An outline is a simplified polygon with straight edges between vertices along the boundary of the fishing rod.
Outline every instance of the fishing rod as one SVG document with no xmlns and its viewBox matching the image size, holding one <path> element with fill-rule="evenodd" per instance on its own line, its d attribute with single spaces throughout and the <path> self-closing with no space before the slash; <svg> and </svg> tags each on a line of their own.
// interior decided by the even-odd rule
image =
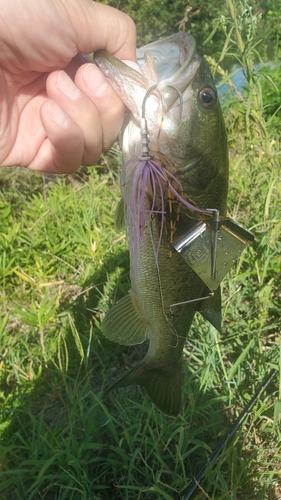
<svg viewBox="0 0 281 500">
<path fill-rule="evenodd" d="M 181 500 L 189 500 L 197 488 L 201 481 L 205 476 L 207 472 L 212 466 L 228 442 L 234 435 L 246 417 L 253 407 L 260 396 L 264 391 L 268 385 L 278 373 L 277 369 L 272 369 L 268 375 L 264 380 L 252 398 L 238 417 L 210 456 L 207 463 L 203 466 L 183 495 Z"/>
</svg>

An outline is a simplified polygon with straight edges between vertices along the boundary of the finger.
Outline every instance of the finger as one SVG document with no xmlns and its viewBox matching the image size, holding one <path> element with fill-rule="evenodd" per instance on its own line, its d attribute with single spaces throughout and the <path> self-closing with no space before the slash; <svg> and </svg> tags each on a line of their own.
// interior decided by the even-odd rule
<svg viewBox="0 0 281 500">
<path fill-rule="evenodd" d="M 92 64 L 87 64 L 78 69 L 77 82 L 80 86 L 80 89 L 64 71 L 56 71 L 50 74 L 47 81 L 47 93 L 51 100 L 43 104 L 40 112 L 43 126 L 48 139 L 44 141 L 33 161 L 28 165 L 30 169 L 59 173 L 68 173 L 77 170 L 81 164 L 90 165 L 95 164 L 99 157 L 103 148 L 109 148 L 116 138 L 122 125 L 124 114 L 124 106 L 98 68 Z"/>
<path fill-rule="evenodd" d="M 51 99 L 47 99 L 42 105 L 40 111 L 42 123 L 46 131 L 48 137 L 43 141 L 37 153 L 31 162 L 26 166 L 30 169 L 45 172 L 65 174 L 74 172 L 80 167 L 83 155 L 84 147 L 84 139 L 82 131 L 75 121 L 71 119 L 59 105 Z"/>
<path fill-rule="evenodd" d="M 123 124 L 125 109 L 124 105 L 100 70 L 96 65 L 90 63 L 80 67 L 75 76 L 75 83 L 87 97 L 91 100 L 99 114 L 102 128 L 102 149 L 105 150 L 110 148 L 117 137 Z"/>
<path fill-rule="evenodd" d="M 97 161 L 101 153 L 102 147 L 102 129 L 99 114 L 94 104 L 75 84 L 71 78 L 63 71 L 56 72 L 49 75 L 47 82 L 47 93 L 50 98 L 55 100 L 70 118 L 78 125 L 82 132 L 84 139 L 84 150 L 82 160 L 83 164 L 87 165 L 92 164 Z"/>
<path fill-rule="evenodd" d="M 83 160 L 85 164 L 91 164 L 97 159 L 100 154 L 102 149 L 108 149 L 114 142 L 121 128 L 123 122 L 125 109 L 124 105 L 100 70 L 93 63 L 82 65 L 77 71 L 74 83 L 63 71 L 52 73 L 49 77 L 47 83 L 47 89 L 48 95 L 56 101 L 82 129 L 84 135 L 85 147 L 85 156 Z"/>
</svg>

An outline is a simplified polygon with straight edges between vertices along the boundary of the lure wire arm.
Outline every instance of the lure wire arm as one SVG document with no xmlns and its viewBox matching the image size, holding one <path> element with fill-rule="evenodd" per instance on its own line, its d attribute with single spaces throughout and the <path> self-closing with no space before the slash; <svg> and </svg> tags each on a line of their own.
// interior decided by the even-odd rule
<svg viewBox="0 0 281 500">
<path fill-rule="evenodd" d="M 219 223 L 220 219 L 219 218 L 219 210 L 215 209 L 205 209 L 214 215 L 213 216 L 213 223 L 211 227 L 211 280 L 215 281 L 216 277 L 216 266 L 217 246 L 218 239 Z"/>
<path fill-rule="evenodd" d="M 169 305 L 170 308 L 173 307 L 190 303 L 195 302 L 196 302 L 212 298 L 214 296 L 214 292 L 212 291 L 210 291 L 209 295 L 202 297 L 181 302 L 172 304 Z"/>
</svg>

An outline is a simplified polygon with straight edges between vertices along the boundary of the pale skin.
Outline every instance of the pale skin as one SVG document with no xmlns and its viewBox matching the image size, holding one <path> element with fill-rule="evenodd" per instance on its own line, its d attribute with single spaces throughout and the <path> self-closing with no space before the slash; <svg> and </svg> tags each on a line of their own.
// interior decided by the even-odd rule
<svg viewBox="0 0 281 500">
<path fill-rule="evenodd" d="M 108 149 L 117 137 L 124 118 L 124 106 L 99 69 L 81 54 L 89 54 L 102 48 L 119 58 L 135 61 L 136 34 L 134 23 L 127 15 L 113 8 L 88 0 L 15 0 L 11 1 L 0 0 L 0 166 L 21 166 L 44 172 L 59 173 L 70 173 L 76 171 L 80 165 L 93 165 L 98 159 L 102 151 Z"/>
</svg>

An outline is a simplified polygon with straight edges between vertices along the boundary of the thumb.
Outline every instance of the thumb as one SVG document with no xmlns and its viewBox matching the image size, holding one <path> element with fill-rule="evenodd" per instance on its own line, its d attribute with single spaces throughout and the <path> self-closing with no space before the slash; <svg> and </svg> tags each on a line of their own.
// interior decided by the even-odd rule
<svg viewBox="0 0 281 500">
<path fill-rule="evenodd" d="M 71 14 L 68 10 L 68 16 L 71 16 L 71 20 L 72 26 L 76 33 L 76 37 L 77 51 L 85 53 L 90 53 L 99 49 L 103 49 L 121 59 L 136 60 L 136 28 L 132 19 L 126 14 L 112 7 L 89 0 L 82 0 L 77 4 L 77 10 L 76 14 L 74 4 Z"/>
</svg>

